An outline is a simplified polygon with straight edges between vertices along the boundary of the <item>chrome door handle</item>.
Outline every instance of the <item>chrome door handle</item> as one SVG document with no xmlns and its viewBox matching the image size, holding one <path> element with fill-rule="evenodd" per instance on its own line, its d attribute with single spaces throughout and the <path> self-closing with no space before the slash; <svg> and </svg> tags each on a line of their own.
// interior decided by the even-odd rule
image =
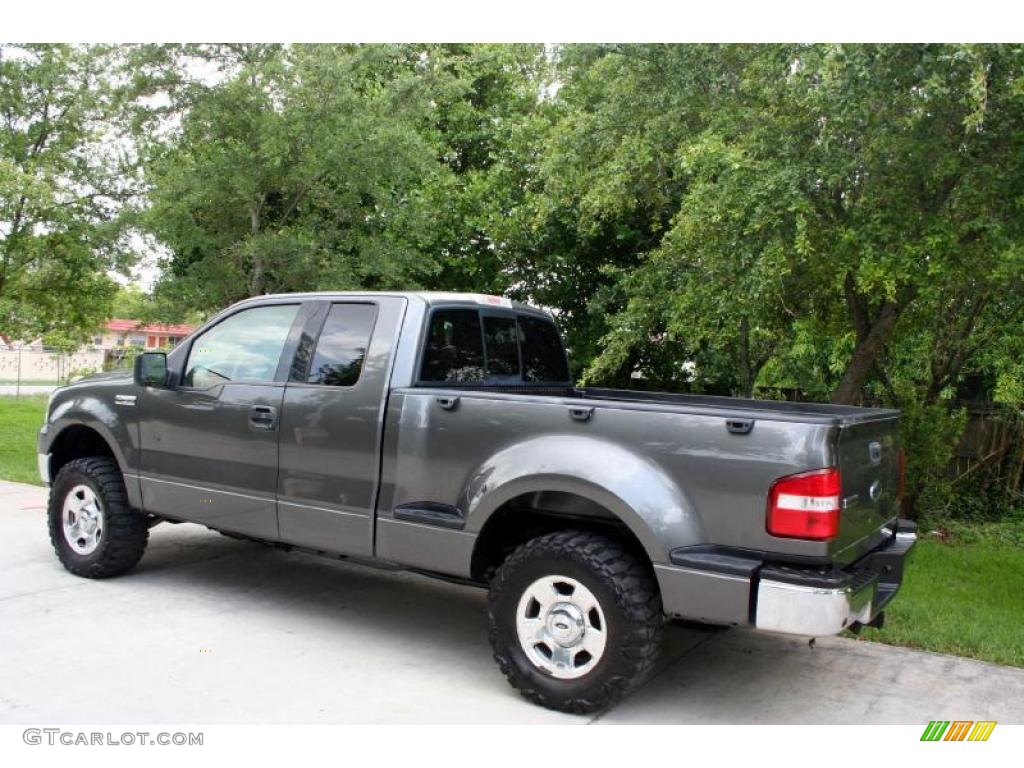
<svg viewBox="0 0 1024 768">
<path fill-rule="evenodd" d="M 447 410 L 454 410 L 458 405 L 460 398 L 456 396 L 450 397 L 436 397 L 435 400 L 442 409 Z"/>
<path fill-rule="evenodd" d="M 750 433 L 756 420 L 750 419 L 727 419 L 726 423 L 727 431 L 732 434 L 743 435 Z"/>
<path fill-rule="evenodd" d="M 270 406 L 262 406 L 259 405 L 251 407 L 249 414 L 250 426 L 255 429 L 270 430 L 274 428 L 276 421 L 276 409 Z"/>
<path fill-rule="evenodd" d="M 579 421 L 589 421 L 593 414 L 595 408 L 589 407 L 571 407 L 569 410 L 570 417 L 574 420 Z"/>
</svg>

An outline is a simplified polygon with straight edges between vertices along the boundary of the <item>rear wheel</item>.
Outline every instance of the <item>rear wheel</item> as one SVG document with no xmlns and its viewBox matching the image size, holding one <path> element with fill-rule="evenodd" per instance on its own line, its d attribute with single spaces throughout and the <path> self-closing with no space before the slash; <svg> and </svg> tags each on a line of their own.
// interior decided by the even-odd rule
<svg viewBox="0 0 1024 768">
<path fill-rule="evenodd" d="M 532 702 L 560 711 L 586 713 L 609 707 L 640 685 L 652 668 L 659 653 L 664 622 L 659 592 L 649 565 L 610 538 L 587 532 L 567 531 L 544 535 L 522 545 L 503 563 L 492 582 L 489 600 L 489 634 L 496 660 L 510 683 Z"/>
<path fill-rule="evenodd" d="M 122 475 L 116 463 L 109 457 L 90 457 L 71 461 L 59 471 L 51 489 L 48 511 L 50 539 L 58 558 L 67 570 L 77 575 L 90 578 L 104 578 L 120 575 L 134 567 L 144 552 L 148 539 L 148 521 L 130 508 Z"/>
</svg>

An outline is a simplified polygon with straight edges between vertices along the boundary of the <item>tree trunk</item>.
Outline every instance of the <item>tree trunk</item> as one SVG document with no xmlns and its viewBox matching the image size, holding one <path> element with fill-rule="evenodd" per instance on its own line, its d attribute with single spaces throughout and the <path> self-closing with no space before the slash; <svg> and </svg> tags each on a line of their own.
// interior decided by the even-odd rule
<svg viewBox="0 0 1024 768">
<path fill-rule="evenodd" d="M 853 354 L 840 383 L 831 395 L 831 402 L 838 404 L 857 404 L 861 399 L 861 391 L 885 344 L 891 335 L 902 309 L 894 302 L 889 301 L 884 304 L 876 319 L 864 337 L 859 338 Z"/>
<path fill-rule="evenodd" d="M 746 398 L 751 398 L 753 393 L 754 377 L 751 366 L 751 361 L 749 339 L 749 321 L 747 317 L 743 316 L 740 322 L 740 353 L 741 377 L 741 395 Z"/>
<path fill-rule="evenodd" d="M 262 295 L 264 286 L 264 279 L 262 259 L 258 246 L 252 249 L 252 269 L 249 282 L 249 293 L 250 297 Z M 254 237 L 258 234 L 261 226 L 261 213 L 262 197 L 260 203 L 251 206 L 250 211 L 251 234 Z"/>
</svg>

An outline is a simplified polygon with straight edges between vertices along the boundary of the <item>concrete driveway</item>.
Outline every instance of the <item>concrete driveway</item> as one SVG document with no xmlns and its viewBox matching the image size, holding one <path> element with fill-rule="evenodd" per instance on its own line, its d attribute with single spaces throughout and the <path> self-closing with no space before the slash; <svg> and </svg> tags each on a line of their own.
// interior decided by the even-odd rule
<svg viewBox="0 0 1024 768">
<path fill-rule="evenodd" d="M 0 718 L 3 723 L 506 723 L 854 723 L 923 724 L 942 717 L 1024 723 L 1024 670 L 845 639 L 820 639 L 812 649 L 806 640 L 672 625 L 659 671 L 641 690 L 612 710 L 587 719 L 547 711 L 523 702 L 496 671 L 485 636 L 484 591 L 403 573 L 383 571 L 228 539 L 198 526 L 164 524 L 153 529 L 148 552 L 133 574 L 109 581 L 90 581 L 67 574 L 52 554 L 45 527 L 45 489 L 0 482 L 0 537 L 8 554 L 0 562 Z"/>
</svg>

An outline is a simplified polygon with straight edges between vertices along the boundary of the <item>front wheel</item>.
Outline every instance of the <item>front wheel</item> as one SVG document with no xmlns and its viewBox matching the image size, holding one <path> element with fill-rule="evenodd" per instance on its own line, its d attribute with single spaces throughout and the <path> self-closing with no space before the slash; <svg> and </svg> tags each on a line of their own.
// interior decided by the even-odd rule
<svg viewBox="0 0 1024 768">
<path fill-rule="evenodd" d="M 517 548 L 501 566 L 492 582 L 489 598 L 489 635 L 497 663 L 511 684 L 532 702 L 564 712 L 588 713 L 609 707 L 640 685 L 653 666 L 659 654 L 664 621 L 659 591 L 649 565 L 610 538 L 589 532 L 563 531 L 538 537 Z"/>
<path fill-rule="evenodd" d="M 73 460 L 61 468 L 54 481 L 50 495 L 48 513 L 50 539 L 58 558 L 67 570 L 77 575 L 90 578 L 104 578 L 120 575 L 134 567 L 144 552 L 148 539 L 148 521 L 129 507 L 123 476 L 114 460 L 106 457 L 91 457 Z"/>
</svg>

